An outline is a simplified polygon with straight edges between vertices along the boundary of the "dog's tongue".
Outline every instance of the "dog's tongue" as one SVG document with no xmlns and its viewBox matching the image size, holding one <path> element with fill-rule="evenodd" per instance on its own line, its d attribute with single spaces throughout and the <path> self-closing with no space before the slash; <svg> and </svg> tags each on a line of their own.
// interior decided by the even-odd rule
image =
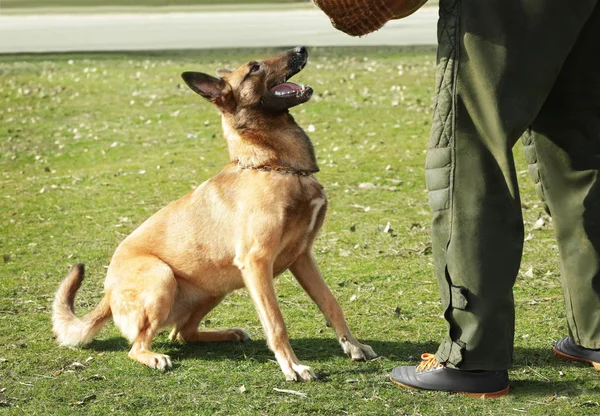
<svg viewBox="0 0 600 416">
<path fill-rule="evenodd" d="M 279 84 L 271 88 L 271 92 L 273 92 L 277 94 L 287 94 L 296 92 L 301 90 L 301 87 L 299 85 L 289 82 L 286 82 Z"/>
</svg>

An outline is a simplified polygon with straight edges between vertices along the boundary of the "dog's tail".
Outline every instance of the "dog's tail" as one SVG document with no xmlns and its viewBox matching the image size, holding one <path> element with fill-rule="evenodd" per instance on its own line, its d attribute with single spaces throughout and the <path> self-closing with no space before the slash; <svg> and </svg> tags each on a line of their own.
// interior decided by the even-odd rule
<svg viewBox="0 0 600 416">
<path fill-rule="evenodd" d="M 74 312 L 74 301 L 76 293 L 80 287 L 84 277 L 84 265 L 80 263 L 75 265 L 67 276 L 60 285 L 54 299 L 52 320 L 53 324 L 53 330 L 60 345 L 67 346 L 80 346 L 89 343 L 101 328 L 106 321 L 111 317 L 111 311 L 108 299 L 106 295 L 97 306 L 90 312 L 82 318 L 78 318 Z"/>
</svg>

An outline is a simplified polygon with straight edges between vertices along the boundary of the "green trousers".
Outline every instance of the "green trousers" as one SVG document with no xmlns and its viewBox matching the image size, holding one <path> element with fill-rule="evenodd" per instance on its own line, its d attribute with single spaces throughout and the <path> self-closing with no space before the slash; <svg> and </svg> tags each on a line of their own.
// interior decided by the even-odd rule
<svg viewBox="0 0 600 416">
<path fill-rule="evenodd" d="M 524 227 L 512 148 L 522 136 L 526 157 L 538 192 L 553 219 L 562 263 L 561 271 L 570 334 L 580 346 L 600 349 L 600 6 L 596 0 L 440 0 L 435 108 L 426 165 L 426 180 L 433 217 L 432 232 L 434 260 L 448 331 L 436 354 L 437 359 L 452 368 L 491 370 L 507 369 L 511 366 L 514 335 L 514 305 L 512 289 L 519 270 L 523 247 Z"/>
</svg>

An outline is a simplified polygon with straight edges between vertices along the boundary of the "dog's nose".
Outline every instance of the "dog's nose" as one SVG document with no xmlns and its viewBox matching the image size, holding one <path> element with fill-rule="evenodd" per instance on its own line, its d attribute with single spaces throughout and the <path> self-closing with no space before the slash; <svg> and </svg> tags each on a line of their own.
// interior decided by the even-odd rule
<svg viewBox="0 0 600 416">
<path fill-rule="evenodd" d="M 307 48 L 304 46 L 299 46 L 294 49 L 295 54 L 296 53 L 302 55 L 307 55 Z"/>
</svg>

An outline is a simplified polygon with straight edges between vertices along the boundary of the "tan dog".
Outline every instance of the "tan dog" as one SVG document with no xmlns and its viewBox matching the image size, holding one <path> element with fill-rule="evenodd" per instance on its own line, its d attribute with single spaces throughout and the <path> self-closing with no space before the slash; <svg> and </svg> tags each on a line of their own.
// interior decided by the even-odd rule
<svg viewBox="0 0 600 416">
<path fill-rule="evenodd" d="M 53 329 L 60 344 L 75 346 L 88 343 L 111 316 L 124 335 L 133 344 L 128 356 L 150 367 L 165 370 L 172 366 L 170 357 L 150 351 L 152 339 L 162 327 L 174 327 L 169 338 L 187 342 L 244 341 L 250 338 L 241 328 L 207 332 L 198 330 L 199 322 L 229 293 L 245 285 L 256 308 L 268 342 L 287 380 L 313 380 L 316 376 L 309 367 L 300 364 L 289 343 L 287 332 L 277 301 L 273 283 L 274 278 L 288 268 L 323 313 L 334 330 L 345 353 L 357 361 L 377 356 L 370 347 L 359 343 L 348 329 L 342 310 L 322 278 L 312 253 L 313 243 L 326 213 L 326 198 L 321 185 L 313 175 L 318 169 L 310 140 L 288 112 L 288 108 L 309 101 L 313 89 L 287 82 L 289 78 L 301 70 L 307 62 L 307 50 L 302 46 L 267 60 L 245 64 L 234 71 L 218 70 L 219 78 L 196 72 L 184 72 L 182 77 L 190 88 L 215 105 L 220 111 L 231 160 L 219 173 L 182 198 L 166 206 L 147 220 L 118 246 L 110 264 L 105 282 L 105 296 L 96 308 L 82 319 L 74 315 L 74 298 L 83 278 L 83 265 L 76 265 L 58 289 L 53 306 Z"/>
</svg>

